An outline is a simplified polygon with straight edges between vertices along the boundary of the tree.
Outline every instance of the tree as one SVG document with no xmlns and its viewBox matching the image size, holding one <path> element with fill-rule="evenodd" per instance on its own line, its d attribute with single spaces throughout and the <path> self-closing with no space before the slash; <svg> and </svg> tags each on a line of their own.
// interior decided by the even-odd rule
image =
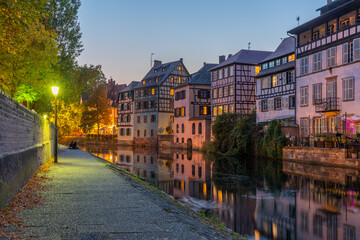
<svg viewBox="0 0 360 240">
<path fill-rule="evenodd" d="M 51 29 L 47 29 L 43 23 L 47 15 L 45 10 L 46 0 L 41 0 L 37 1 L 33 0 L 27 1 L 2 1 L 0 4 L 0 88 L 2 89 L 12 97 L 19 101 L 35 101 L 39 99 L 48 79 L 53 78 L 56 74 L 53 70 L 52 66 L 57 63 L 57 57 L 58 49 L 55 41 L 56 33 Z"/>
<path fill-rule="evenodd" d="M 103 126 L 108 124 L 110 120 L 111 108 L 109 104 L 109 101 L 107 97 L 107 89 L 105 84 L 99 84 L 92 93 L 89 98 L 85 103 L 85 108 L 82 115 L 81 122 L 81 127 L 85 133 L 89 128 L 93 128 L 96 124 L 98 134 L 99 134 L 100 126 L 103 125 Z"/>
</svg>

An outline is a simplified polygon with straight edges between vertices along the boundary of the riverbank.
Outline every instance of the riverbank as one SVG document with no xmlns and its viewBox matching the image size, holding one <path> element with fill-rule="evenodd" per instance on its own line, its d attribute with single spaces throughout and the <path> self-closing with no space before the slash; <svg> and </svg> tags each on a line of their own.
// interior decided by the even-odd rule
<svg viewBox="0 0 360 240">
<path fill-rule="evenodd" d="M 21 211 L 19 215 L 23 220 L 23 227 L 20 233 L 23 238 L 78 239 L 88 238 L 143 239 L 232 239 L 238 237 L 223 229 L 220 229 L 200 217 L 194 212 L 155 188 L 139 180 L 138 181 L 132 176 L 108 163 L 80 150 L 71 150 L 63 148 L 59 155 L 58 163 L 51 167 L 48 177 L 54 179 L 46 183 L 49 189 L 41 193 L 44 203 L 34 208 Z"/>
</svg>

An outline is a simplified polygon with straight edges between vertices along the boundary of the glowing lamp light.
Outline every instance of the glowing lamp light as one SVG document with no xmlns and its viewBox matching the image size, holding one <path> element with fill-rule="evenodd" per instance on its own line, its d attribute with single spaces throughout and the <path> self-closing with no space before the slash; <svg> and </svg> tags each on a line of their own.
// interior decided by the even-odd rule
<svg viewBox="0 0 360 240">
<path fill-rule="evenodd" d="M 47 119 L 47 115 L 43 115 L 44 119 Z"/>
<path fill-rule="evenodd" d="M 53 95 L 56 96 L 57 96 L 59 91 L 59 87 L 54 86 L 52 87 L 51 87 Z"/>
</svg>

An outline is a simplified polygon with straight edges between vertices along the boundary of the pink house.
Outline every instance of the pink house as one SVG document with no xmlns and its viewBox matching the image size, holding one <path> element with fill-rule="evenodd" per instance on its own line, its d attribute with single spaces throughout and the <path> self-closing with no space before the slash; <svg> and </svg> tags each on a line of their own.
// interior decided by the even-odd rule
<svg viewBox="0 0 360 240">
<path fill-rule="evenodd" d="M 175 147 L 200 149 L 205 141 L 210 140 L 211 124 L 211 101 L 210 97 L 211 77 L 209 69 L 215 66 L 215 64 L 208 64 L 204 63 L 204 66 L 197 72 L 191 75 L 190 81 L 179 85 L 174 88 L 175 99 L 174 104 L 175 115 L 174 122 L 175 129 L 174 130 L 174 143 Z"/>
</svg>

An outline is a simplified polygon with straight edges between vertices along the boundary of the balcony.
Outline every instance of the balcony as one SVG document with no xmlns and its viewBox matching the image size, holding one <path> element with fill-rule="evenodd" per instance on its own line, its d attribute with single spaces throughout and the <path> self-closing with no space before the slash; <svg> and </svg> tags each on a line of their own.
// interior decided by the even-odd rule
<svg viewBox="0 0 360 240">
<path fill-rule="evenodd" d="M 331 97 L 322 99 L 320 100 L 322 101 L 318 101 L 318 105 L 315 106 L 315 112 L 319 113 L 332 112 L 336 112 L 340 111 L 339 100 L 339 98 L 335 97 Z"/>
</svg>

